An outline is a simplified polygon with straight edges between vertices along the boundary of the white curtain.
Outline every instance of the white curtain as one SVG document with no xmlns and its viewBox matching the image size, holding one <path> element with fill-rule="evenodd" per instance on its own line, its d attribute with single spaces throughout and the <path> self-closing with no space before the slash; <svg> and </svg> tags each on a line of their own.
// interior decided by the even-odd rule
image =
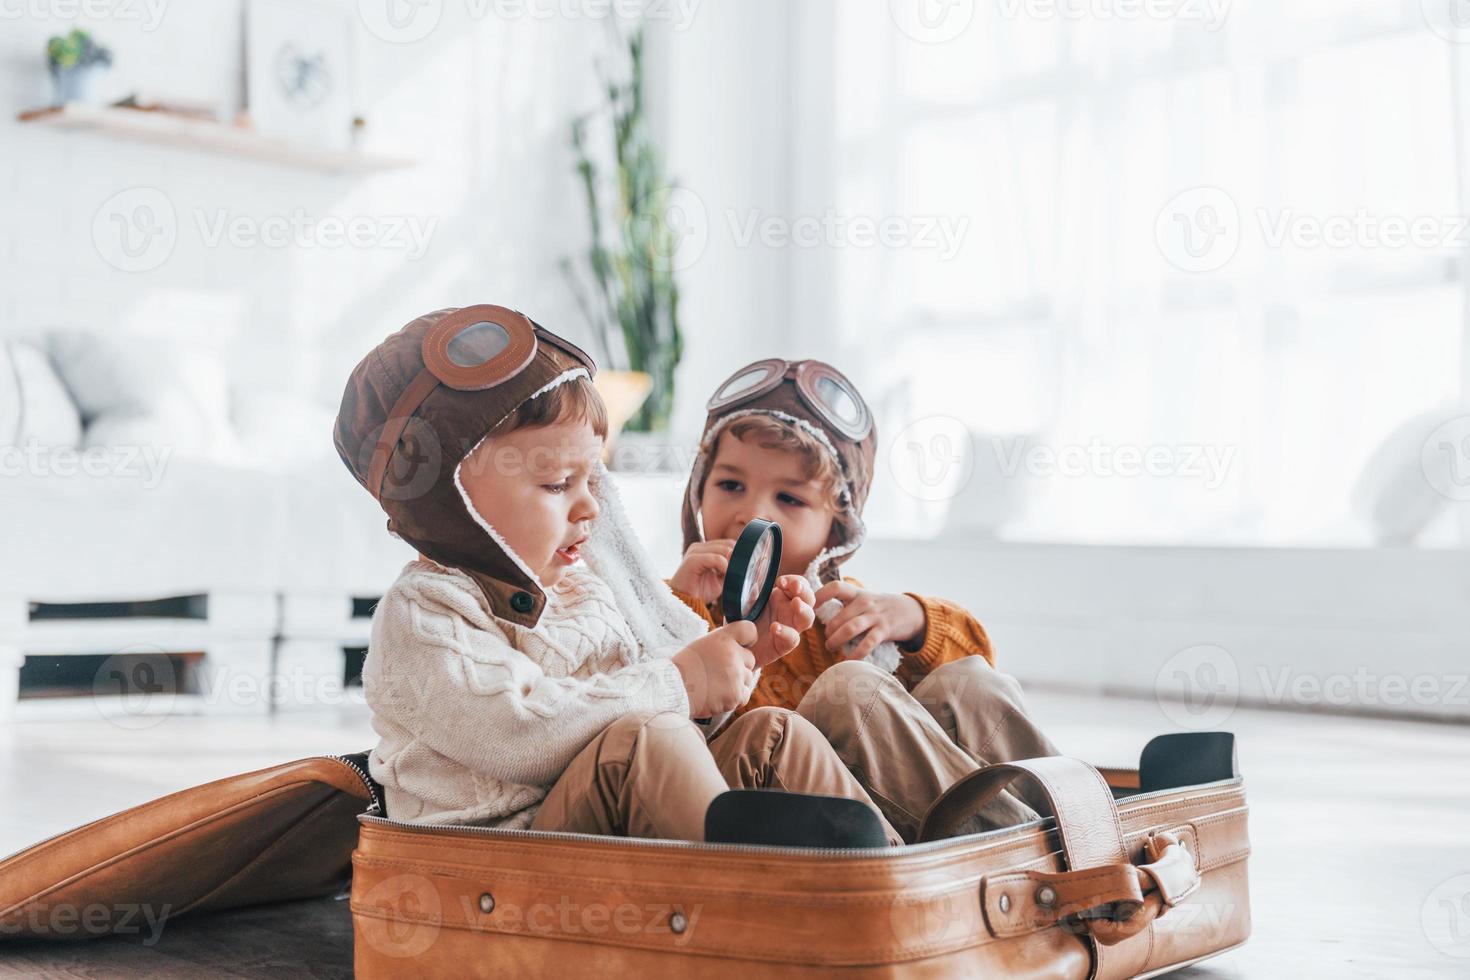
<svg viewBox="0 0 1470 980">
<path fill-rule="evenodd" d="M 797 272 L 831 285 L 796 284 L 793 317 L 874 396 L 887 440 L 873 519 L 879 531 L 932 531 L 998 499 L 1001 535 L 1095 541 L 1360 543 L 1348 496 L 1371 450 L 1402 420 L 1462 397 L 1465 371 L 1464 285 L 1470 230 L 1464 228 L 1454 91 L 1455 59 L 1467 56 L 1436 20 L 1435 3 L 1352 0 L 1118 0 L 960 0 L 931 7 L 968 20 L 952 38 L 903 25 L 905 0 L 829 6 L 798 20 L 796 52 L 809 65 L 797 98 L 794 211 L 895 220 L 891 241 L 872 245 L 829 231 L 821 257 L 801 257 Z M 971 429 L 975 464 L 963 493 L 935 504 L 914 493 L 893 438 L 913 436 L 912 421 L 937 414 Z"/>
</svg>

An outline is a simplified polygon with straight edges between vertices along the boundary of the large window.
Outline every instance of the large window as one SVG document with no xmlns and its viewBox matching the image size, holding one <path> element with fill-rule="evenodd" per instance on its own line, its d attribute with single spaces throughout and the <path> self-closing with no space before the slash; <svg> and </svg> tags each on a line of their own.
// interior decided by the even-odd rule
<svg viewBox="0 0 1470 980">
<path fill-rule="evenodd" d="M 896 2 L 836 5 L 830 23 L 804 22 L 797 50 L 831 51 L 829 106 L 800 105 L 797 122 L 808 134 L 799 166 L 816 166 L 831 179 L 806 197 L 843 215 L 898 219 L 888 244 L 831 249 L 829 320 L 818 325 L 874 397 L 890 440 L 915 419 L 944 415 L 969 429 L 976 456 L 966 491 L 948 503 L 925 502 L 880 460 L 879 529 L 932 530 L 970 507 L 1006 535 L 1077 540 L 1350 544 L 1366 539 L 1351 517 L 1350 494 L 1370 453 L 1398 425 L 1461 397 L 1466 369 L 1464 298 L 1470 231 L 1463 220 L 1456 61 L 1470 54 L 1430 3 L 1336 0 L 1130 2 L 1099 0 L 929 0 L 931 19 L 907 25 Z M 968 20 L 961 30 L 941 26 L 945 14 Z"/>
</svg>

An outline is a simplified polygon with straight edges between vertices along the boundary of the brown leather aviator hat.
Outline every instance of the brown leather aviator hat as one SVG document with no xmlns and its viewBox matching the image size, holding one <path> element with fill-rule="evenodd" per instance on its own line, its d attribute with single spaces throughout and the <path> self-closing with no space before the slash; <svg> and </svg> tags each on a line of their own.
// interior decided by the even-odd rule
<svg viewBox="0 0 1470 980">
<path fill-rule="evenodd" d="M 547 598 L 535 576 L 471 510 L 458 482 L 458 467 L 490 429 L 535 395 L 575 376 L 592 377 L 596 365 L 583 351 L 513 310 L 492 304 L 439 310 L 417 318 L 369 352 L 349 376 L 335 425 L 334 440 L 339 455 L 360 484 L 373 494 L 388 515 L 388 529 L 437 563 L 465 571 L 482 587 L 495 616 L 530 628 L 537 623 Z"/>
<path fill-rule="evenodd" d="M 817 556 L 807 574 L 826 583 L 840 578 L 838 567 L 861 544 L 865 529 L 860 515 L 871 488 L 877 438 L 872 413 L 854 385 L 833 366 L 817 360 L 788 361 L 772 357 L 742 367 L 721 384 L 707 404 L 708 416 L 684 498 L 682 520 L 685 549 L 704 538 L 698 516 L 706 474 L 721 431 L 738 418 L 762 414 L 781 419 L 814 436 L 836 460 L 843 477 L 839 506 L 827 547 Z"/>
</svg>

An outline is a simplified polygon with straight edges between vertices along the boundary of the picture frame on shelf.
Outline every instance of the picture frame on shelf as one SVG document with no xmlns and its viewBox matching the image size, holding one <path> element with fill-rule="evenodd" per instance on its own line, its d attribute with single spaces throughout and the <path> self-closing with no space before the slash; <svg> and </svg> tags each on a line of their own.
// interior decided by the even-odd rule
<svg viewBox="0 0 1470 980">
<path fill-rule="evenodd" d="M 246 9 L 246 74 L 247 108 L 253 127 L 263 135 L 335 149 L 350 149 L 352 140 L 351 22 L 346 12 L 314 0 L 249 0 Z"/>
</svg>

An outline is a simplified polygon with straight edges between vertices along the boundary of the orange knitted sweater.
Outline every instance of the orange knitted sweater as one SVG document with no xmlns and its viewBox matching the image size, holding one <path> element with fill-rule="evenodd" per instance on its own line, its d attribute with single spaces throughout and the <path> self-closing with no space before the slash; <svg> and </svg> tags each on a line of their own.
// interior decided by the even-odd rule
<svg viewBox="0 0 1470 980">
<path fill-rule="evenodd" d="M 982 625 L 962 607 L 948 600 L 906 593 L 919 602 L 926 616 L 924 643 L 916 650 L 909 651 L 901 644 L 902 660 L 894 675 L 910 690 L 937 666 L 970 655 L 980 655 L 993 665 L 994 657 L 990 642 Z M 734 718 L 755 707 L 770 706 L 794 709 L 819 674 L 845 658 L 839 652 L 826 649 L 826 626 L 818 622 L 803 633 L 796 648 L 784 657 L 762 668 L 760 679 L 749 701 L 735 711 Z M 712 610 L 698 599 L 676 590 L 674 594 L 708 622 L 712 629 L 724 623 L 718 608 Z M 856 579 L 846 578 L 849 583 L 862 587 Z"/>
</svg>

